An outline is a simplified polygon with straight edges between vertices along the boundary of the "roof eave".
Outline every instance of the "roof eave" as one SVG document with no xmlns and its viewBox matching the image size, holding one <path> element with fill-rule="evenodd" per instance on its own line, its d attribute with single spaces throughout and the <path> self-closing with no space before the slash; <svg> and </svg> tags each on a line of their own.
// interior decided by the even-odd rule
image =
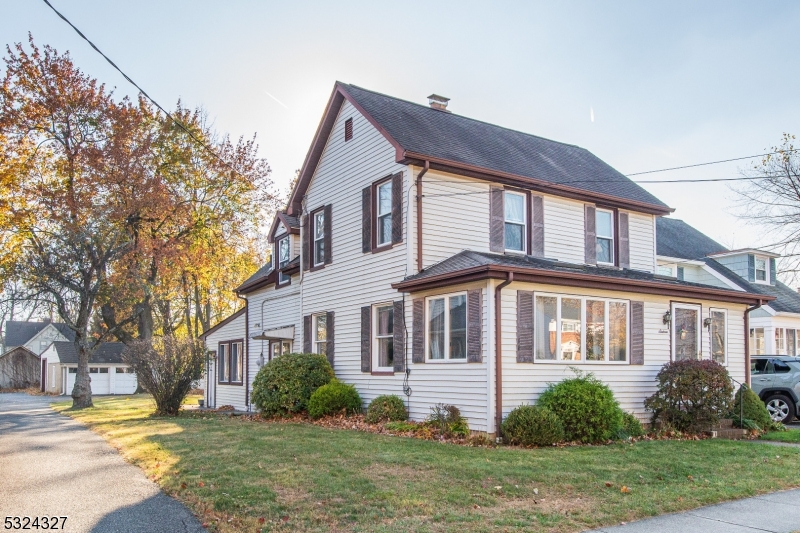
<svg viewBox="0 0 800 533">
<path fill-rule="evenodd" d="M 508 273 L 513 272 L 515 281 L 545 284 L 620 291 L 676 297 L 702 299 L 752 305 L 774 301 L 775 297 L 758 294 L 722 289 L 678 285 L 653 281 L 613 278 L 599 275 L 497 265 L 482 265 L 449 273 L 416 280 L 402 281 L 391 285 L 398 291 L 411 293 L 487 279 L 507 279 Z"/>
</svg>

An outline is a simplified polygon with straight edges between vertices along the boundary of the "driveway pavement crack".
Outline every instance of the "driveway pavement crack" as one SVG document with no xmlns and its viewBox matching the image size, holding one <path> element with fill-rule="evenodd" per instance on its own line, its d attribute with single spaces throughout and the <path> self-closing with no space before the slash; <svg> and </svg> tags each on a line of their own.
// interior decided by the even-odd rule
<svg viewBox="0 0 800 533">
<path fill-rule="evenodd" d="M 690 512 L 685 512 L 686 515 L 695 517 L 710 521 L 714 521 L 727 524 L 750 529 L 757 531 L 763 531 L 769 533 L 782 533 L 776 530 L 759 528 L 739 523 L 727 521 L 723 520 L 704 516 Z"/>
</svg>

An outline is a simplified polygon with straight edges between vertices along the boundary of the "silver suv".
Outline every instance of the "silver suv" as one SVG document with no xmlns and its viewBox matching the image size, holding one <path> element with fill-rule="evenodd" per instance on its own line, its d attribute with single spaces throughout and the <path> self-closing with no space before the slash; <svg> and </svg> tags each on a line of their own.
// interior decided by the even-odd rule
<svg viewBox="0 0 800 533">
<path fill-rule="evenodd" d="M 773 421 L 788 424 L 799 414 L 798 409 L 800 405 L 800 357 L 784 356 L 767 356 L 761 355 L 751 357 L 751 383 L 753 391 L 757 393 L 765 404 Z"/>
</svg>

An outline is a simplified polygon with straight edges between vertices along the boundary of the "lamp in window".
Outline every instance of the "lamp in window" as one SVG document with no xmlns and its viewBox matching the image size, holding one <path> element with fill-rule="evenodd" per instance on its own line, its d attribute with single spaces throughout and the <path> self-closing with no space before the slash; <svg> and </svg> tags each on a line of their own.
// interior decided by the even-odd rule
<svg viewBox="0 0 800 533">
<path fill-rule="evenodd" d="M 671 311 L 668 310 L 663 316 L 662 320 L 664 324 L 670 324 L 671 322 Z"/>
</svg>

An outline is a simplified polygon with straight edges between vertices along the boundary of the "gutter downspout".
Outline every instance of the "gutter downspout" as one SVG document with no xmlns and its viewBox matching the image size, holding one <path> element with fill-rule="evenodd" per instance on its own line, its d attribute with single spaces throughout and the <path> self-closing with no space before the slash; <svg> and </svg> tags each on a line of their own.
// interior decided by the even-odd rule
<svg viewBox="0 0 800 533">
<path fill-rule="evenodd" d="M 245 404 L 249 413 L 250 409 L 249 386 L 249 346 L 250 342 L 249 335 L 249 301 L 246 297 L 242 297 L 237 291 L 236 296 L 245 301 L 245 329 L 244 352 L 244 356 L 245 366 L 243 380 L 245 384 Z"/>
<path fill-rule="evenodd" d="M 420 272 L 423 270 L 423 259 L 422 252 L 423 248 L 422 233 L 422 177 L 426 174 L 429 169 L 430 165 L 428 160 L 425 160 L 422 171 L 417 176 L 416 183 L 416 227 L 417 261 L 417 271 Z"/>
<path fill-rule="evenodd" d="M 763 306 L 763 301 L 759 299 L 758 304 L 747 308 L 744 312 L 745 355 L 745 382 L 749 388 L 751 384 L 750 345 L 749 313 Z"/>
<path fill-rule="evenodd" d="M 501 296 L 501 290 L 508 285 L 513 282 L 514 275 L 513 272 L 508 272 L 507 280 L 498 285 L 495 289 L 495 399 L 496 437 L 501 439 L 502 405 L 502 330 L 501 317 L 502 313 Z"/>
</svg>

